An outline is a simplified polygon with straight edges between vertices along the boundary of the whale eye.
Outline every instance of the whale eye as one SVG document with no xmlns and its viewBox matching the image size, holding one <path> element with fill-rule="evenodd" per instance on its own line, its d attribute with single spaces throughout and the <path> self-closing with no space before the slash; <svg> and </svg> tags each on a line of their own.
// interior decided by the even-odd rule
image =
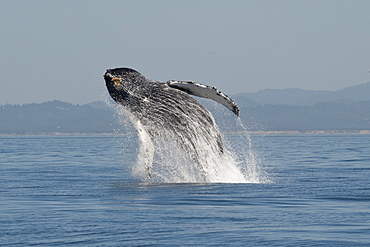
<svg viewBox="0 0 370 247">
<path fill-rule="evenodd" d="M 114 84 L 115 88 L 116 87 L 120 86 L 123 79 L 121 78 L 115 77 L 113 78 L 112 79 L 112 80 Z"/>
</svg>

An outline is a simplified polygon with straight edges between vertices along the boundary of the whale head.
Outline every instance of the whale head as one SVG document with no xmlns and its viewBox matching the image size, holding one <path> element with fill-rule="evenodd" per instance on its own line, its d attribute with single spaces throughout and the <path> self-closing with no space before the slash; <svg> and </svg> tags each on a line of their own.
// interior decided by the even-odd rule
<svg viewBox="0 0 370 247">
<path fill-rule="evenodd" d="M 122 102 L 126 100 L 129 96 L 132 89 L 139 83 L 141 83 L 146 80 L 145 77 L 135 70 L 130 68 L 115 68 L 113 69 L 108 69 L 104 75 L 104 77 L 108 91 L 112 98 L 117 102 Z"/>
</svg>

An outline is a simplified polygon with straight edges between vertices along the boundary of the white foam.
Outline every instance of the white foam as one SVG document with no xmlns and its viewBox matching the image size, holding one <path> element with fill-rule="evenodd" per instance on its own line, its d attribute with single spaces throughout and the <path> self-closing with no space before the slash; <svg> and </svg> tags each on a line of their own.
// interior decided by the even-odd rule
<svg viewBox="0 0 370 247">
<path fill-rule="evenodd" d="M 146 182 L 161 183 L 270 183 L 266 172 L 261 168 L 259 160 L 253 150 L 250 136 L 246 133 L 240 134 L 236 143 L 227 143 L 224 148 L 224 154 L 220 156 L 218 152 L 211 148 L 201 136 L 202 133 L 196 133 L 194 136 L 196 140 L 193 140 L 196 145 L 201 158 L 196 162 L 192 159 L 192 155 L 186 152 L 171 141 L 171 133 L 162 133 L 162 138 L 152 138 L 138 120 L 128 111 L 123 107 L 119 105 L 115 105 L 117 113 L 120 117 L 120 123 L 126 126 L 128 119 L 138 132 L 138 142 L 139 146 L 137 160 L 132 169 L 133 176 Z M 237 122 L 238 127 L 247 131 L 239 119 Z M 151 178 L 147 178 L 148 166 L 151 171 Z"/>
</svg>

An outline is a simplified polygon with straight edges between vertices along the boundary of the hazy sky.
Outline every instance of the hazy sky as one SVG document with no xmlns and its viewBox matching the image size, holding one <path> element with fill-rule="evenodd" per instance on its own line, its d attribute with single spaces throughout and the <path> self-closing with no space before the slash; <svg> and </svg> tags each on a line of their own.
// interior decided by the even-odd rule
<svg viewBox="0 0 370 247">
<path fill-rule="evenodd" d="M 98 1 L 86 0 L 60 1 L 0 0 L 0 104 L 38 103 L 55 99 L 80 104 L 102 99 L 106 93 L 105 83 L 102 76 L 107 68 L 122 67 L 134 68 L 150 79 L 165 81 L 170 79 L 191 80 L 214 86 L 229 95 L 241 92 L 253 92 L 268 88 L 298 88 L 320 90 L 334 90 L 370 81 L 370 1 L 311 0 L 307 1 L 244 1 L 187 0 L 183 1 Z"/>
</svg>

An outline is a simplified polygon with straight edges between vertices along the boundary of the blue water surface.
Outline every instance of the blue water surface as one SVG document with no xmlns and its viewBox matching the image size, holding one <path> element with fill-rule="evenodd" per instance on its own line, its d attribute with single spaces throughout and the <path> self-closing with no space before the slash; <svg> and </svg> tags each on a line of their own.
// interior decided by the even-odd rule
<svg viewBox="0 0 370 247">
<path fill-rule="evenodd" d="M 177 184 L 153 183 L 141 181 L 131 176 L 131 168 L 136 161 L 137 143 L 124 136 L 0 136 L 0 246 L 219 246 L 370 246 L 370 135 L 275 135 L 265 136 L 253 135 L 252 139 L 253 149 L 270 182 L 266 183 L 225 184 L 181 183 Z M 230 135 L 225 137 L 235 141 L 244 136 Z"/>
</svg>

